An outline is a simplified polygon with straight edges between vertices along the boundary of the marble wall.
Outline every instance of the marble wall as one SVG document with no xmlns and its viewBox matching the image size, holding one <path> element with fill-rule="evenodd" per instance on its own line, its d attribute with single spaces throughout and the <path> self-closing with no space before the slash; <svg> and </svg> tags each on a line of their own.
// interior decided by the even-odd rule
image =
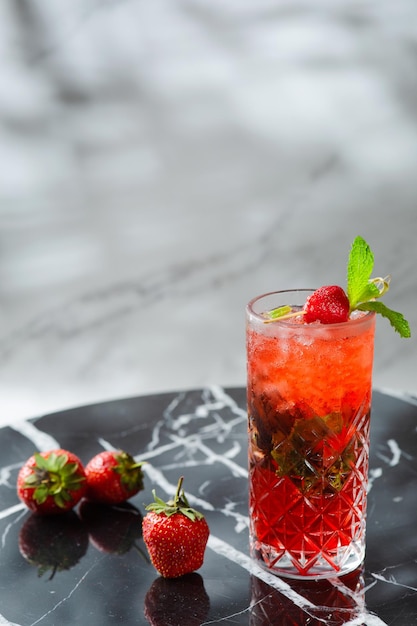
<svg viewBox="0 0 417 626">
<path fill-rule="evenodd" d="M 392 274 L 392 287 L 385 303 L 403 312 L 416 330 L 417 134 L 417 6 L 414 0 L 349 1 L 257 0 L 73 0 L 69 3 L 40 0 L 7 0 L 0 5 L 0 423 L 104 399 L 215 384 L 245 385 L 244 305 L 251 296 L 267 290 L 345 282 L 345 266 L 350 243 L 360 233 L 375 251 L 375 275 Z M 402 340 L 383 319 L 378 324 L 374 382 L 377 387 L 417 394 L 415 338 Z"/>
</svg>

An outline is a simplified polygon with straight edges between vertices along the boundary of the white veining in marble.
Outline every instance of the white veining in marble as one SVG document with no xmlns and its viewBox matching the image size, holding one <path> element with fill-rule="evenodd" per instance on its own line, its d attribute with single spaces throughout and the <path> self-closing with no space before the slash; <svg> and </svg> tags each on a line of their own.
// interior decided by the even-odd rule
<svg viewBox="0 0 417 626">
<path fill-rule="evenodd" d="M 416 330 L 417 140 L 416 56 L 417 6 L 414 0 L 315 1 L 155 0 L 151 2 L 87 0 L 58 3 L 41 0 L 5 1 L 0 11 L 0 423 L 106 399 L 166 390 L 245 384 L 244 305 L 255 294 L 275 289 L 344 282 L 347 251 L 357 233 L 367 238 L 376 255 L 376 273 L 394 275 L 388 304 L 403 312 Z M 374 385 L 417 394 L 415 339 L 401 340 L 384 321 L 378 323 Z"/>
<path fill-rule="evenodd" d="M 12 423 L 11 427 L 18 432 L 30 440 L 34 444 L 34 448 L 38 451 L 47 451 L 53 449 L 57 449 L 61 446 L 53 437 L 46 433 L 41 431 L 32 422 L 25 420 L 20 420 Z"/>
<path fill-rule="evenodd" d="M 368 492 L 370 491 L 376 479 L 380 478 L 383 474 L 383 470 L 380 466 L 376 468 L 370 468 L 369 472 L 368 485 Z"/>
<path fill-rule="evenodd" d="M 409 589 L 409 590 L 417 592 L 417 587 L 415 587 L 408 585 L 403 584 L 397 581 L 396 582 L 395 576 L 392 575 L 386 576 L 380 573 L 373 573 L 372 576 L 377 580 L 378 580 L 394 585 L 402 587 L 405 589 Z"/>
<path fill-rule="evenodd" d="M 23 511 L 27 512 L 27 509 L 23 503 L 20 503 L 13 506 L 7 508 L 0 511 L 0 519 L 2 519 L 10 516 L 15 514 L 15 513 Z"/>
<path fill-rule="evenodd" d="M 387 441 L 387 446 L 393 458 L 390 459 L 382 453 L 377 453 L 377 456 L 387 463 L 391 467 L 397 466 L 403 454 L 398 444 L 395 440 L 391 439 Z"/>
<path fill-rule="evenodd" d="M 182 472 L 184 466 L 191 467 L 197 464 L 218 465 L 223 464 L 231 475 L 246 476 L 246 470 L 233 461 L 236 454 L 236 438 L 231 434 L 228 439 L 223 433 L 239 432 L 239 424 L 246 422 L 246 414 L 222 388 L 214 386 L 202 390 L 199 402 L 191 409 L 184 394 L 180 393 L 164 410 L 160 421 L 155 424 L 148 443 L 140 455 L 140 460 L 147 460 L 144 469 L 150 482 L 156 490 L 172 495 L 176 487 L 165 473 L 175 468 Z M 249 556 L 211 532 L 208 544 L 209 549 L 236 564 L 276 589 L 306 614 L 319 622 L 328 623 L 317 614 L 324 610 L 293 590 L 287 582 L 266 572 L 253 563 Z M 203 495 L 210 481 L 206 481 L 198 494 L 187 491 L 187 497 L 191 505 L 208 513 L 215 510 L 226 518 L 234 518 L 235 526 L 231 526 L 237 535 L 247 530 L 248 522 L 247 518 L 233 510 L 232 506 L 217 507 Z M 355 607 L 352 611 L 352 619 L 346 622 L 346 626 L 358 626 L 365 623 L 369 626 L 388 626 L 383 620 L 367 611 L 364 600 L 364 591 L 355 594 L 352 590 L 343 590 L 341 581 L 336 577 L 331 583 L 355 600 Z M 372 573 L 375 583 L 400 585 L 395 576 L 395 567 L 392 567 L 388 576 L 385 571 Z M 37 432 L 37 425 L 32 423 L 31 428 L 16 428 L 21 435 L 34 442 L 44 441 L 44 431 Z M 388 468 L 395 468 L 401 457 L 397 452 L 398 447 L 393 440 L 388 440 L 387 446 L 393 454 L 392 458 L 383 459 Z M 50 614 L 70 597 L 90 572 L 86 570 L 65 597 L 57 598 Z M 11 517 L 11 523 L 16 523 L 15 515 L 22 512 L 24 505 L 16 505 L 0 513 L 0 517 Z M 225 447 L 223 456 L 215 452 L 203 442 L 211 440 Z M 103 449 L 113 449 L 112 442 L 100 437 L 99 442 Z M 161 461 L 168 450 L 174 462 L 168 466 Z M 189 426 L 180 439 L 178 432 L 184 425 Z M 46 615 L 41 615 L 31 624 L 33 626 L 44 619 Z M 7 480 L 8 471 L 5 467 L 2 480 Z M 413 586 L 403 585 L 406 589 L 417 591 Z M 382 474 L 382 470 L 374 472 L 374 478 Z M 11 623 L 0 616 L 5 624 Z M 205 624 L 220 622 L 216 620 Z M 216 429 L 210 428 L 215 423 Z M 231 431 L 234 426 L 238 431 Z M 174 445 L 168 446 L 167 441 Z"/>
<path fill-rule="evenodd" d="M 60 606 L 68 601 L 77 590 L 80 586 L 88 577 L 90 571 L 96 567 L 97 563 L 96 563 L 79 578 L 74 586 L 70 589 L 66 595 L 58 600 L 54 606 L 46 613 L 41 615 L 34 621 L 29 626 L 35 626 L 43 622 L 49 616 L 53 614 Z"/>
<path fill-rule="evenodd" d="M 402 457 L 408 460 L 412 459 L 411 455 L 403 451 L 395 440 L 390 439 L 386 442 L 386 446 L 391 454 L 391 458 L 384 452 L 378 449 L 376 456 L 385 463 L 388 468 L 396 467 L 399 464 Z M 381 467 L 374 467 L 369 470 L 368 492 L 370 491 L 375 480 L 381 478 L 384 473 L 384 469 Z"/>
<path fill-rule="evenodd" d="M 16 517 L 6 526 L 4 531 L 1 536 L 1 539 L 0 544 L 3 549 L 6 545 L 6 543 L 7 537 L 13 525 L 19 523 L 23 517 L 27 514 L 27 510 L 25 506 L 20 514 Z"/>
<path fill-rule="evenodd" d="M 4 616 L 0 614 L 0 624 L 6 626 L 21 626 L 19 625 L 11 622 L 4 617 Z"/>
</svg>

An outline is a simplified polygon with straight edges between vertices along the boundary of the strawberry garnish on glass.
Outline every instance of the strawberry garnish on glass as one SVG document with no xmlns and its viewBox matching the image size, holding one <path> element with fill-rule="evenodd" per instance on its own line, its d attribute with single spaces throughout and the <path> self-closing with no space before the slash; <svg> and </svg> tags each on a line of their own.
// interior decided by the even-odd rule
<svg viewBox="0 0 417 626">
<path fill-rule="evenodd" d="M 333 285 L 321 287 L 315 291 L 308 297 L 304 306 L 304 321 L 307 323 L 318 321 L 325 324 L 347 322 L 349 318 L 350 308 L 349 300 L 344 290 L 340 286 Z"/>
<path fill-rule="evenodd" d="M 361 237 L 357 235 L 352 244 L 347 265 L 347 285 L 346 292 L 342 287 L 335 285 L 325 285 L 314 291 L 307 299 L 302 309 L 293 310 L 290 305 L 285 305 L 269 311 L 265 315 L 265 323 L 269 323 L 294 318 L 301 322 L 309 324 L 313 323 L 332 324 L 347 322 L 352 318 L 352 314 L 356 312 L 374 312 L 387 319 L 396 332 L 403 338 L 411 337 L 411 332 L 409 324 L 402 314 L 386 306 L 380 299 L 389 291 L 391 276 L 371 278 L 374 265 L 374 255 L 368 243 Z"/>
<path fill-rule="evenodd" d="M 157 496 L 153 490 L 154 502 L 146 506 L 147 514 L 142 523 L 143 538 L 148 550 L 151 561 L 158 572 L 165 578 L 176 578 L 199 569 L 203 563 L 205 550 L 209 535 L 209 528 L 203 514 L 190 507 L 182 487 L 183 477 L 178 480 L 177 489 L 173 500 L 165 502 Z"/>
<path fill-rule="evenodd" d="M 28 459 L 19 471 L 17 482 L 17 494 L 27 507 L 36 513 L 45 515 L 50 514 L 62 513 L 71 509 L 78 503 L 85 494 L 87 489 L 85 470 L 79 458 L 73 453 L 63 449 L 56 449 L 43 452 L 38 452 Z"/>
</svg>

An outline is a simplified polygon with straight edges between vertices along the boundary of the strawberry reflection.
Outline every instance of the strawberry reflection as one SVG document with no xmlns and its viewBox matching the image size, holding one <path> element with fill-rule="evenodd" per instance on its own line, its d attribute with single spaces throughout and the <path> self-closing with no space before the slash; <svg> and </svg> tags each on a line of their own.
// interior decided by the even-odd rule
<svg viewBox="0 0 417 626">
<path fill-rule="evenodd" d="M 155 579 L 148 591 L 145 598 L 144 614 L 148 622 L 152 626 L 199 626 L 206 620 L 210 607 L 210 601 L 205 589 L 203 580 L 200 574 L 194 572 L 175 579 L 166 579 L 162 577 Z"/>
<path fill-rule="evenodd" d="M 57 516 L 43 516 L 32 514 L 25 522 L 19 531 L 19 550 L 24 559 L 30 564 L 37 567 L 39 577 L 49 572 L 49 581 L 53 578 L 57 572 L 68 570 L 75 566 L 87 552 L 89 540 L 86 528 L 75 513 L 71 511 Z"/>
<path fill-rule="evenodd" d="M 275 589 L 255 576 L 251 576 L 251 601 L 250 626 L 269 626 L 278 622 L 282 626 L 320 626 L 324 623 L 328 626 L 341 626 L 355 620 L 355 626 L 361 626 L 360 616 L 364 614 L 365 600 L 363 570 L 361 568 L 343 577 L 331 579 L 301 581 L 297 580 L 285 579 L 292 592 L 298 593 L 299 602 L 294 602 L 291 598 Z"/>
<path fill-rule="evenodd" d="M 145 553 L 140 549 L 138 543 L 142 536 L 142 515 L 138 509 L 131 504 L 127 502 L 114 506 L 83 500 L 79 507 L 79 514 L 82 520 L 86 525 L 92 545 L 100 551 L 107 554 L 122 555 L 133 549 L 137 550 L 146 561 Z"/>
</svg>

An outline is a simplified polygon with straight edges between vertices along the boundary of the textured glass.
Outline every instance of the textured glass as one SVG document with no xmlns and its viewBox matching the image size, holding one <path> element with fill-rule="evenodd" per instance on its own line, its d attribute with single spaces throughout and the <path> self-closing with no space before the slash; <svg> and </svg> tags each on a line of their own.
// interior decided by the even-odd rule
<svg viewBox="0 0 417 626">
<path fill-rule="evenodd" d="M 325 328 L 293 322 L 266 323 L 248 317 L 248 393 L 250 544 L 251 554 L 265 567 L 275 572 L 295 577 L 311 576 L 318 577 L 345 573 L 358 567 L 364 559 L 365 546 L 366 496 L 368 469 L 370 413 L 374 320 L 370 315 L 350 323 L 329 325 Z"/>
</svg>

